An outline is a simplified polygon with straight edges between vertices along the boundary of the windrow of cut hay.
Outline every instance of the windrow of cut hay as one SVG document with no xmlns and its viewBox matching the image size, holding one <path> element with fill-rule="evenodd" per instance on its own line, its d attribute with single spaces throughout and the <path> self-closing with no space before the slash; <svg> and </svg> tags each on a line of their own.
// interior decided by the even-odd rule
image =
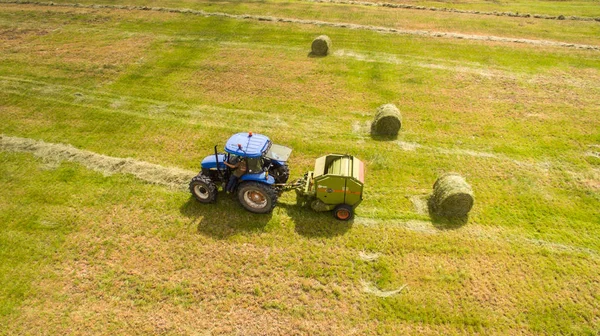
<svg viewBox="0 0 600 336">
<path fill-rule="evenodd" d="M 140 179 L 150 183 L 164 185 L 172 188 L 181 189 L 186 189 L 189 182 L 196 173 L 176 168 L 170 168 L 142 161 L 135 160 L 130 158 L 120 158 L 103 155 L 88 151 L 78 149 L 70 145 L 49 143 L 32 139 L 15 137 L 11 137 L 0 135 L 0 150 L 5 151 L 30 153 L 47 161 L 66 161 L 79 163 L 88 168 L 105 174 L 122 173 L 131 174 Z"/>
<path fill-rule="evenodd" d="M 472 208 L 474 201 L 473 191 L 471 187 L 461 175 L 454 173 L 447 173 L 438 178 L 434 184 L 433 189 L 433 194 L 431 195 L 429 203 L 431 211 L 436 215 L 449 218 L 458 218 L 466 216 Z"/>
<path fill-rule="evenodd" d="M 373 31 L 383 33 L 432 37 L 437 37 L 466 40 L 483 41 L 537 45 L 556 47 L 562 47 L 591 50 L 600 50 L 600 46 L 543 40 L 503 37 L 488 35 L 477 35 L 447 32 L 441 32 L 403 29 L 348 23 L 342 23 L 291 18 L 286 18 L 248 14 L 232 14 L 220 12 L 208 12 L 199 10 L 159 7 L 117 5 L 105 5 L 93 4 L 89 5 L 74 3 L 62 3 L 8 0 L 10 1 L 0 1 L 0 3 L 21 4 L 25 4 L 42 6 L 73 7 L 78 8 L 109 9 L 152 11 L 189 14 L 198 15 L 206 17 L 222 17 L 243 20 L 254 20 L 264 22 L 274 22 L 313 25 L 324 27 L 331 27 Z"/>
<path fill-rule="evenodd" d="M 524 18 L 546 19 L 551 20 L 563 20 L 586 21 L 600 21 L 600 17 L 586 17 L 576 16 L 556 15 L 536 14 L 513 12 L 499 12 L 495 11 L 491 12 L 487 11 L 465 10 L 452 8 L 440 7 L 430 7 L 397 3 L 376 2 L 345 0 L 304 0 L 308 2 L 323 3 L 329 3 L 349 5 L 371 6 L 403 9 L 420 10 L 435 11 L 464 14 L 471 14 L 493 16 L 515 17 Z"/>
</svg>

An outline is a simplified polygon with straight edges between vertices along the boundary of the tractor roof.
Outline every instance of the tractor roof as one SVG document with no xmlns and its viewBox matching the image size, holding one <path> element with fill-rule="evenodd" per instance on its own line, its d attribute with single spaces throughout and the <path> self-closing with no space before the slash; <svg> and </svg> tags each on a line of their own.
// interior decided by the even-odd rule
<svg viewBox="0 0 600 336">
<path fill-rule="evenodd" d="M 230 137 L 225 146 L 225 151 L 229 153 L 244 157 L 253 158 L 257 158 L 262 156 L 264 151 L 268 149 L 271 142 L 267 136 L 259 134 L 254 134 L 250 133 L 237 133 Z"/>
</svg>

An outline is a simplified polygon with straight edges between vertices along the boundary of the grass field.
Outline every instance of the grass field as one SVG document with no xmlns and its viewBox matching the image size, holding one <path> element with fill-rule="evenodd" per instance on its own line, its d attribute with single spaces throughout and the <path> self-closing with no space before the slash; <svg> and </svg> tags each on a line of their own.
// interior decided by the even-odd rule
<svg viewBox="0 0 600 336">
<path fill-rule="evenodd" d="M 600 22 L 503 17 L 303 1 L 230 2 L 173 0 L 157 2 L 84 0 L 78 5 L 0 3 L 0 226 L 0 334 L 173 334 L 230 335 L 568 334 L 599 335 L 600 324 L 600 51 L 537 42 L 560 42 L 600 47 Z M 331 152 L 351 153 L 367 163 L 365 199 L 349 224 L 295 204 L 295 195 L 285 194 L 271 215 L 256 215 L 246 212 L 235 199 L 222 193 L 216 205 L 200 205 L 185 190 L 64 160 L 51 156 L 10 150 L 9 141 L 39 141 L 194 172 L 216 144 L 221 147 L 232 133 L 248 131 L 267 134 L 277 143 L 292 147 L 291 176 L 299 177 L 312 167 L 315 158 Z M 438 176 L 450 170 L 464 175 L 475 191 L 475 205 L 465 226 L 433 221 L 417 207 Z M 600 17 L 598 1 L 524 1 L 505 2 L 456 2 L 408 1 L 400 3 L 485 11 L 510 11 Z M 388 33 L 307 23 L 275 22 L 159 10 L 119 9 L 115 5 L 158 7 L 377 26 L 397 29 L 527 39 L 536 43 L 482 41 L 408 33 Z M 403 129 L 396 140 L 371 138 L 368 127 L 377 106 L 394 102 L 403 114 Z M 311 40 L 322 33 L 332 37 L 334 53 L 324 58 L 308 57 Z"/>
</svg>

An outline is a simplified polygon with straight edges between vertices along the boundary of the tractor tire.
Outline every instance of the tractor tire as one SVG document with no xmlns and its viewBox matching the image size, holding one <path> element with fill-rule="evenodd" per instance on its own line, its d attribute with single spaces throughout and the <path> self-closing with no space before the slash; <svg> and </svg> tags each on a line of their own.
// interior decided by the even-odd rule
<svg viewBox="0 0 600 336">
<path fill-rule="evenodd" d="M 346 221 L 347 221 L 353 218 L 353 208 L 350 206 L 346 204 L 340 204 L 335 207 L 333 213 L 334 217 L 339 220 Z"/>
<path fill-rule="evenodd" d="M 216 201 L 217 193 L 217 188 L 210 178 L 202 174 L 199 174 L 193 178 L 189 184 L 189 189 L 192 194 L 199 202 L 204 203 L 212 203 Z"/>
<path fill-rule="evenodd" d="M 275 205 L 278 197 L 276 191 L 271 187 L 263 183 L 253 182 L 244 182 L 238 186 L 238 198 L 243 207 L 247 210 L 254 213 L 262 214 L 271 212 Z"/>
<path fill-rule="evenodd" d="M 290 175 L 289 168 L 287 165 L 281 165 L 283 166 L 273 167 L 269 170 L 269 174 L 274 178 L 276 183 L 281 184 L 286 183 L 288 180 Z"/>
</svg>

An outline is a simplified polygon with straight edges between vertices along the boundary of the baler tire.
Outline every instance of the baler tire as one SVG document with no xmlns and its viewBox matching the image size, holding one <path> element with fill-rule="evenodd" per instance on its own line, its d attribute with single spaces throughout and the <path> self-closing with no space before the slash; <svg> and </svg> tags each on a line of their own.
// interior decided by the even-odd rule
<svg viewBox="0 0 600 336">
<path fill-rule="evenodd" d="M 252 213 L 263 214 L 271 212 L 276 204 L 278 196 L 276 190 L 267 184 L 255 182 L 243 182 L 238 187 L 238 199 L 244 208 Z"/>
<path fill-rule="evenodd" d="M 346 204 L 338 204 L 334 209 L 333 214 L 336 219 L 344 221 L 347 221 L 353 218 L 354 213 L 353 212 L 353 208 L 350 206 Z"/>
<path fill-rule="evenodd" d="M 282 166 L 275 167 L 270 170 L 270 175 L 274 177 L 276 183 L 278 183 L 282 184 L 287 182 L 289 178 L 290 174 L 288 165 L 280 165 Z"/>
<path fill-rule="evenodd" d="M 189 185 L 189 189 L 192 194 L 199 202 L 204 203 L 212 203 L 216 201 L 217 195 L 217 188 L 210 178 L 202 174 L 200 174 L 191 179 Z"/>
</svg>

